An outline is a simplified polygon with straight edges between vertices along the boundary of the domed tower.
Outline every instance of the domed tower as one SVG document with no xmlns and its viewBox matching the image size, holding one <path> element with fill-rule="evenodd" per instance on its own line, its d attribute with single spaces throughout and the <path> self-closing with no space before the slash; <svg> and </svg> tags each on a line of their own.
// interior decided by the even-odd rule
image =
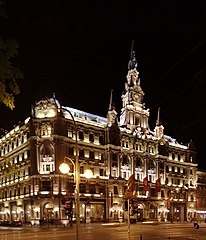
<svg viewBox="0 0 206 240">
<path fill-rule="evenodd" d="M 148 132 L 149 130 L 148 120 L 149 116 L 149 109 L 146 110 L 143 101 L 144 92 L 142 90 L 140 84 L 139 72 L 137 70 L 137 61 L 135 55 L 135 53 L 133 47 L 134 42 L 132 42 L 130 59 L 128 64 L 128 68 L 127 81 L 125 84 L 125 91 L 122 95 L 122 107 L 120 117 L 120 125 L 121 127 L 125 127 L 133 132 L 136 128 L 139 131 L 144 132 Z"/>
</svg>

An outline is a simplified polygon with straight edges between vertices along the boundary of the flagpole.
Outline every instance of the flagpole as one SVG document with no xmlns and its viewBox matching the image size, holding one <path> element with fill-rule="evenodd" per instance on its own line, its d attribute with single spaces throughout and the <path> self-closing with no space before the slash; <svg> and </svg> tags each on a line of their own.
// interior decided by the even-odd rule
<svg viewBox="0 0 206 240">
<path fill-rule="evenodd" d="M 128 200 L 128 240 L 130 240 L 130 201 L 128 198 L 127 202 Z"/>
</svg>

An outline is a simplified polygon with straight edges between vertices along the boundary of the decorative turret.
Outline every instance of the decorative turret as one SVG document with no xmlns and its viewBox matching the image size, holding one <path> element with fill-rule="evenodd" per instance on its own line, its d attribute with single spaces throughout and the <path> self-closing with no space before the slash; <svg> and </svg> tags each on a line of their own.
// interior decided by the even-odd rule
<svg viewBox="0 0 206 240">
<path fill-rule="evenodd" d="M 160 116 L 160 108 L 159 106 L 158 111 L 156 125 L 155 129 L 154 129 L 156 137 L 160 139 L 163 138 L 164 134 L 164 128 L 162 124 L 161 125 Z"/>
<path fill-rule="evenodd" d="M 107 123 L 109 127 L 113 124 L 115 123 L 117 117 L 117 113 L 114 106 L 112 96 L 113 90 L 111 90 L 110 99 L 109 107 L 107 115 Z"/>
<path fill-rule="evenodd" d="M 149 116 L 149 109 L 146 110 L 144 106 L 143 99 L 144 93 L 141 88 L 140 83 L 139 73 L 137 70 L 137 61 L 135 56 L 134 47 L 134 41 L 132 41 L 131 49 L 130 58 L 128 65 L 128 68 L 127 81 L 125 84 L 125 93 L 122 94 L 122 106 L 120 118 L 120 126 L 125 127 L 132 130 L 138 129 L 138 131 L 144 132 L 148 132 L 149 130 L 148 120 Z"/>
<path fill-rule="evenodd" d="M 113 103 L 112 96 L 113 90 L 111 90 L 110 98 L 110 102 L 108 111 L 107 116 L 108 136 L 108 143 L 116 146 L 120 146 L 120 131 L 117 116 L 117 111 L 116 113 L 115 108 Z"/>
</svg>

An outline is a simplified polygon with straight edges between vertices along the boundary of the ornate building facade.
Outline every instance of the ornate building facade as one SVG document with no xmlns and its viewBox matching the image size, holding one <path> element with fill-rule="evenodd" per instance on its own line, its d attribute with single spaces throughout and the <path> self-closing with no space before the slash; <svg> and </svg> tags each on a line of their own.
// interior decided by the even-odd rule
<svg viewBox="0 0 206 240">
<path fill-rule="evenodd" d="M 197 181 L 196 198 L 197 198 L 196 205 L 196 211 L 194 213 L 194 218 L 198 221 L 202 221 L 206 222 L 206 171 L 198 169 L 197 174 Z"/>
<path fill-rule="evenodd" d="M 122 96 L 122 107 L 119 121 L 118 114 L 114 108 L 111 94 L 107 117 L 102 117 L 68 107 L 62 107 L 54 97 L 36 102 L 30 117 L 13 129 L 0 139 L 0 220 L 19 220 L 37 225 L 40 219 L 51 221 L 59 220 L 63 222 L 68 220 L 65 214 L 65 201 L 75 199 L 74 188 L 74 167 L 65 157 L 72 159 L 78 154 L 80 163 L 85 160 L 88 164 L 80 167 L 80 216 L 83 221 L 124 221 L 127 214 L 127 208 L 125 202 L 125 193 L 130 176 L 134 174 L 135 181 L 132 196 L 131 215 L 139 221 L 147 220 L 170 221 L 185 221 L 196 217 L 197 202 L 197 172 L 196 153 L 192 142 L 186 145 L 180 144 L 173 138 L 164 134 L 164 128 L 160 120 L 160 110 L 158 110 L 156 126 L 152 132 L 149 126 L 149 109 L 146 109 L 143 99 L 144 93 L 140 85 L 140 81 L 135 54 L 132 49 L 128 67 L 128 72 L 126 77 L 125 90 Z M 68 175 L 63 175 L 59 169 L 60 164 L 65 161 L 69 163 L 71 171 Z M 87 180 L 84 176 L 84 170 L 89 167 L 93 171 L 93 177 Z M 78 149 L 75 148 L 76 136 L 78 143 Z M 75 206 L 72 213 L 75 220 Z"/>
</svg>

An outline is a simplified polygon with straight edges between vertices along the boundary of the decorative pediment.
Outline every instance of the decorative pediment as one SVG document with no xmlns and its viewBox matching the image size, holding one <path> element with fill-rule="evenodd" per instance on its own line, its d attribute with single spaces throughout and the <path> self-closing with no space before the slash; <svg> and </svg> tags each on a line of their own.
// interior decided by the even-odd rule
<svg viewBox="0 0 206 240">
<path fill-rule="evenodd" d="M 34 111 L 34 116 L 37 118 L 48 118 L 55 117 L 57 113 L 55 109 L 56 109 L 56 104 L 53 99 L 47 99 L 45 100 L 41 100 L 35 104 Z"/>
</svg>

